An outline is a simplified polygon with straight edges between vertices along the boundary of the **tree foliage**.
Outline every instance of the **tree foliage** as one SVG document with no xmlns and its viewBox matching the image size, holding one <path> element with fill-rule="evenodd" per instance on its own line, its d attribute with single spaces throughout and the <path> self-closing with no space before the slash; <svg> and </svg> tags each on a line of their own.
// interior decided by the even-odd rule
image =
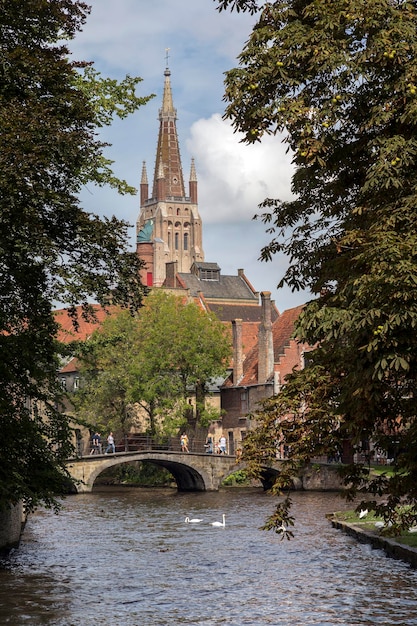
<svg viewBox="0 0 417 626">
<path fill-rule="evenodd" d="M 205 401 L 210 380 L 224 375 L 230 355 L 230 334 L 222 323 L 214 317 L 202 311 L 193 303 L 185 303 L 182 298 L 160 290 L 155 290 L 149 295 L 137 316 L 133 317 L 127 312 L 108 318 L 100 329 L 79 350 L 83 388 L 75 394 L 74 401 L 78 417 L 91 425 L 97 424 L 123 434 L 128 433 L 133 423 L 135 408 L 140 407 L 148 419 L 148 432 L 153 435 L 171 435 L 189 420 L 189 426 L 196 426 L 190 418 L 189 396 L 195 394 L 197 403 L 197 420 L 201 425 L 214 416 L 206 410 Z"/>
<path fill-rule="evenodd" d="M 286 422 L 286 411 L 298 415 L 285 401 L 297 401 L 298 386 L 309 389 L 309 413 L 288 436 L 295 458 L 306 460 L 325 445 L 340 447 L 347 437 L 359 452 L 366 441 L 372 440 L 385 453 L 395 448 L 395 474 L 393 479 L 371 479 L 365 467 L 357 466 L 346 469 L 347 494 L 353 497 L 359 490 L 375 509 L 378 496 L 387 496 L 384 514 L 400 524 L 393 511 L 402 500 L 416 504 L 416 365 L 417 290 L 416 267 L 417 235 L 415 212 L 417 201 L 416 174 L 417 144 L 417 3 L 405 0 L 318 0 L 280 0 L 273 2 L 257 2 L 260 16 L 239 59 L 239 66 L 226 74 L 226 115 L 251 144 L 266 134 L 284 133 L 296 167 L 292 182 L 293 200 L 286 202 L 268 198 L 261 204 L 262 218 L 273 239 L 262 251 L 262 258 L 269 261 L 277 251 L 289 255 L 289 267 L 279 284 L 286 283 L 294 289 L 307 288 L 319 297 L 307 305 L 297 328 L 298 337 L 318 348 L 312 353 L 308 370 L 291 376 L 284 397 L 269 402 L 258 418 L 271 426 L 270 414 Z M 254 4 L 243 1 L 219 3 L 221 9 L 233 4 L 246 11 Z"/>
<path fill-rule="evenodd" d="M 56 411 L 56 326 L 52 311 L 54 301 L 68 305 L 73 314 L 81 302 L 87 315 L 91 299 L 106 305 L 111 291 L 112 301 L 138 308 L 144 291 L 138 276 L 140 261 L 127 248 L 127 224 L 115 218 L 101 218 L 83 211 L 79 201 L 79 189 L 88 181 L 111 183 L 120 188 L 125 186 L 111 174 L 103 153 L 104 146 L 97 136 L 97 128 L 110 122 L 113 114 L 128 112 L 147 101 L 134 96 L 135 78 L 118 85 L 97 78 L 88 64 L 73 62 L 66 44 L 82 28 L 89 10 L 86 4 L 73 0 L 1 0 L 0 5 L 0 96 L 1 118 L 0 149 L 0 312 L 2 361 L 0 367 L 0 420 L 4 444 L 0 452 L 0 506 L 22 499 L 29 509 L 41 500 L 48 505 L 54 505 L 53 495 L 64 488 L 66 475 L 64 463 L 70 452 L 68 421 Z M 89 82 L 95 75 L 94 94 Z"/>
</svg>

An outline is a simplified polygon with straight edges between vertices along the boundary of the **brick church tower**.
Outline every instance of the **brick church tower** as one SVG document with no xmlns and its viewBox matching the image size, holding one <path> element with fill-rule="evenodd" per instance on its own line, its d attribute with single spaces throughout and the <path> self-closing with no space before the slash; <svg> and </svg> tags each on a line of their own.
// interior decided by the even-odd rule
<svg viewBox="0 0 417 626">
<path fill-rule="evenodd" d="M 204 254 L 202 246 L 202 222 L 198 211 L 197 180 L 194 159 L 191 163 L 188 191 L 186 196 L 176 124 L 177 117 L 173 102 L 170 78 L 171 73 L 167 66 L 164 73 L 165 79 L 162 106 L 159 112 L 160 123 L 153 182 L 152 194 L 150 198 L 146 166 L 143 162 L 140 190 L 140 213 L 136 224 L 137 242 L 137 254 L 146 263 L 142 275 L 142 282 L 149 286 L 160 286 L 164 283 L 167 263 L 176 262 L 179 272 L 189 273 L 193 263 L 204 261 Z"/>
</svg>

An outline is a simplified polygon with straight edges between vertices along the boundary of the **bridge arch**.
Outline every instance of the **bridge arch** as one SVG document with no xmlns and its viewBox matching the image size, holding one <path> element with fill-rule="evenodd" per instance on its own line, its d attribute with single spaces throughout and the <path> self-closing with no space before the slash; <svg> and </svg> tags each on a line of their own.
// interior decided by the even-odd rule
<svg viewBox="0 0 417 626">
<path fill-rule="evenodd" d="M 185 454 L 180 452 L 168 451 L 160 452 L 153 450 L 148 451 L 119 453 L 111 455 L 90 456 L 69 460 L 67 466 L 74 483 L 75 488 L 78 493 L 91 492 L 96 479 L 104 470 L 117 465 L 133 461 L 144 461 L 163 467 L 171 473 L 177 485 L 178 491 L 217 491 L 223 478 L 230 474 L 236 467 L 235 457 L 231 456 L 199 454 Z"/>
</svg>

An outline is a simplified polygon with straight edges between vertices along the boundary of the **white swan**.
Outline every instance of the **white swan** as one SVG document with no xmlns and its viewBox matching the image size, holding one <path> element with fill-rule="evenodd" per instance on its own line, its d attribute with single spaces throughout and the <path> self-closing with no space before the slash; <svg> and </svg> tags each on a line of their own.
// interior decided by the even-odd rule
<svg viewBox="0 0 417 626">
<path fill-rule="evenodd" d="M 203 521 L 203 519 L 197 518 L 193 518 L 191 519 L 188 517 L 185 518 L 185 523 L 198 523 Z"/>
<path fill-rule="evenodd" d="M 223 514 L 222 517 L 223 521 L 221 522 L 215 521 L 217 522 L 212 522 L 211 525 L 215 527 L 225 527 L 225 514 Z"/>
<path fill-rule="evenodd" d="M 368 509 L 363 510 L 362 508 L 359 514 L 359 518 L 361 519 L 367 516 L 368 514 Z"/>
</svg>

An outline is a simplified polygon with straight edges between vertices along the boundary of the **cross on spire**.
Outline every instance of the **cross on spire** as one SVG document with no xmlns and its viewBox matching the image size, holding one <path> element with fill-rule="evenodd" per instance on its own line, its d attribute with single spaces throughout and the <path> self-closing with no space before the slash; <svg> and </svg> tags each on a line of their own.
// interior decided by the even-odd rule
<svg viewBox="0 0 417 626">
<path fill-rule="evenodd" d="M 165 56 L 166 66 L 168 69 L 169 65 L 169 54 L 170 48 L 166 48 L 165 51 Z"/>
</svg>

